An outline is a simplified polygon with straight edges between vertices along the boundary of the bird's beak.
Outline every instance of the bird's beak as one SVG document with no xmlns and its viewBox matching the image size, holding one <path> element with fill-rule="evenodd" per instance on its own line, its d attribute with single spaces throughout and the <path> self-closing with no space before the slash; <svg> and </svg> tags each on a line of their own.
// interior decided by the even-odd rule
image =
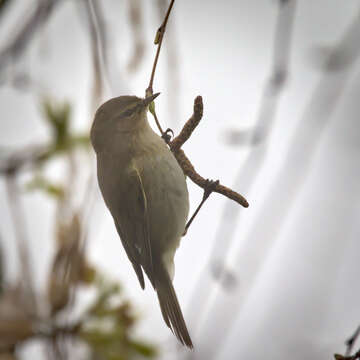
<svg viewBox="0 0 360 360">
<path fill-rule="evenodd" d="M 147 97 L 143 100 L 143 104 L 145 108 L 147 106 L 159 95 L 161 94 L 159 93 L 154 93 L 156 94 Z"/>
</svg>

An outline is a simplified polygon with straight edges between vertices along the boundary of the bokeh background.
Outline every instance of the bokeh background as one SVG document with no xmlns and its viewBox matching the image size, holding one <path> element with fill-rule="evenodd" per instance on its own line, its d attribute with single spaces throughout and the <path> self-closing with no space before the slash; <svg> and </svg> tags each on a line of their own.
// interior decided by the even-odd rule
<svg viewBox="0 0 360 360">
<path fill-rule="evenodd" d="M 90 350 L 94 359 L 107 359 L 106 351 L 96 351 L 96 341 L 62 341 L 55 346 L 47 336 L 34 336 L 33 328 L 42 329 L 44 322 L 64 326 L 74 323 L 99 292 L 94 274 L 105 274 L 109 282 L 121 284 L 122 294 L 131 305 L 135 314 L 129 333 L 145 347 L 115 358 L 134 358 L 148 356 L 165 359 L 332 359 L 335 352 L 345 353 L 344 342 L 360 324 L 359 249 L 360 181 L 359 68 L 360 10 L 358 1 L 319 0 L 314 2 L 290 0 L 195 1 L 176 0 L 168 23 L 154 84 L 154 92 L 161 91 L 155 104 L 160 122 L 178 133 L 192 112 L 194 97 L 202 95 L 204 102 L 204 117 L 184 149 L 199 173 L 206 178 L 217 179 L 247 197 L 251 207 L 245 209 L 218 194 L 211 195 L 184 238 L 175 258 L 176 270 L 174 283 L 195 347 L 193 352 L 180 348 L 163 322 L 156 296 L 147 281 L 145 292 L 140 287 L 97 188 L 93 153 L 86 140 L 96 107 L 111 97 L 128 94 L 144 96 L 156 49 L 152 41 L 170 2 L 163 0 L 37 0 L 2 0 L 0 4 L 0 219 L 2 292 L 0 304 L 0 334 L 5 339 L 12 325 L 7 298 L 22 299 L 17 308 L 28 308 L 23 315 L 13 310 L 14 319 L 22 319 L 33 330 L 21 335 L 14 329 L 12 340 L 0 342 L 7 353 L 20 359 L 43 358 L 88 358 Z M 202 198 L 202 190 L 188 180 L 192 210 Z M 70 258 L 70 281 L 59 269 L 59 258 Z M 67 296 L 54 300 L 65 280 Z M 64 249 L 64 244 L 73 244 L 68 253 Z"/>
</svg>

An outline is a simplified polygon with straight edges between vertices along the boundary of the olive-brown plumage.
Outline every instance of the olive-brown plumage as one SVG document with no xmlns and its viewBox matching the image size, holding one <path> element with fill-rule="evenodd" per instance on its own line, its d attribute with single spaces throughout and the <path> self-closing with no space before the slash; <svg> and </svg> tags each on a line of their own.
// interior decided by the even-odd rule
<svg viewBox="0 0 360 360">
<path fill-rule="evenodd" d="M 114 219 L 115 225 L 128 257 L 134 268 L 142 289 L 145 285 L 143 271 L 145 272 L 157 293 L 164 321 L 182 343 L 191 348 L 193 347 L 172 283 L 174 272 L 174 255 L 184 231 L 189 209 L 188 192 L 185 177 L 175 158 L 164 142 L 149 126 L 146 115 L 147 106 L 159 94 L 143 99 L 133 96 L 121 96 L 107 101 L 97 110 L 91 131 L 91 141 L 97 156 L 97 171 L 99 184 L 104 200 Z"/>
</svg>

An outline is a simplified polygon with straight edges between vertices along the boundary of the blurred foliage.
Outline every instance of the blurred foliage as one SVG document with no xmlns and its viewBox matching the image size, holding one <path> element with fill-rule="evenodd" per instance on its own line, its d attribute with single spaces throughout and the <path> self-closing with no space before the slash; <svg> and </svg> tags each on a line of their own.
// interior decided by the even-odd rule
<svg viewBox="0 0 360 360">
<path fill-rule="evenodd" d="M 44 120 L 50 130 L 51 138 L 48 144 L 37 148 L 18 151 L 15 157 L 10 155 L 2 160 L 6 164 L 2 167 L 12 171 L 4 171 L 3 175 L 10 175 L 13 180 L 26 163 L 33 165 L 29 167 L 32 180 L 25 185 L 27 190 L 40 190 L 55 200 L 54 225 L 54 240 L 55 250 L 47 277 L 47 287 L 45 293 L 36 292 L 37 301 L 42 304 L 41 309 L 34 307 L 29 310 L 29 300 L 28 295 L 21 281 L 15 284 L 4 283 L 0 248 L 0 359 L 16 359 L 15 349 L 25 345 L 31 341 L 44 341 L 48 345 L 54 356 L 64 348 L 64 340 L 75 344 L 74 340 L 86 344 L 93 359 L 102 360 L 126 360 L 155 357 L 157 353 L 154 347 L 139 340 L 131 333 L 138 320 L 135 316 L 131 305 L 125 298 L 119 284 L 99 274 L 99 270 L 90 264 L 86 256 L 84 240 L 88 232 L 82 218 L 84 208 L 74 207 L 67 197 L 71 196 L 71 189 L 74 185 L 73 181 L 79 181 L 73 173 L 75 166 L 79 172 L 81 165 L 81 159 L 75 156 L 77 151 L 89 148 L 89 134 L 74 134 L 72 127 L 71 107 L 69 103 L 62 103 L 47 99 L 42 102 L 42 112 Z M 70 172 L 64 172 L 62 179 L 57 184 L 49 179 L 42 170 L 50 161 L 60 156 L 68 163 Z M 90 306 L 85 309 L 80 317 L 73 320 L 71 314 L 75 305 L 81 304 L 81 295 L 84 288 L 94 291 L 94 299 Z"/>
<path fill-rule="evenodd" d="M 56 102 L 47 98 L 42 103 L 42 109 L 43 117 L 50 129 L 51 135 L 51 139 L 49 143 L 42 152 L 36 155 L 35 159 L 32 159 L 39 171 L 42 166 L 48 163 L 48 161 L 58 156 L 68 156 L 74 151 L 79 148 L 89 149 L 90 142 L 88 134 L 74 134 L 71 130 L 71 107 L 69 103 L 65 102 L 64 103 Z M 47 178 L 38 171 L 26 186 L 27 191 L 39 190 L 43 191 L 47 194 L 59 199 L 63 199 L 65 192 L 64 185 L 56 184 Z"/>
<path fill-rule="evenodd" d="M 37 190 L 41 190 L 47 193 L 48 195 L 53 196 L 57 198 L 62 198 L 64 195 L 64 190 L 63 186 L 56 184 L 53 183 L 41 175 L 35 175 L 35 176 L 30 182 L 26 184 L 26 188 L 28 191 Z"/>
<path fill-rule="evenodd" d="M 148 344 L 134 340 L 131 334 L 131 330 L 137 319 L 133 314 L 130 302 L 122 300 L 121 296 L 121 289 L 119 285 L 106 279 L 107 278 L 97 276 L 94 283 L 98 290 L 97 298 L 93 304 L 87 311 L 85 316 L 86 320 L 83 324 L 80 331 L 80 337 L 89 344 L 96 359 L 110 360 L 138 358 L 140 356 L 148 358 L 152 358 L 156 356 L 156 349 Z"/>
<path fill-rule="evenodd" d="M 69 142 L 70 137 L 69 126 L 70 111 L 70 107 L 69 103 L 65 103 L 61 104 L 60 103 L 56 104 L 52 102 L 48 99 L 43 101 L 43 107 L 44 117 L 48 122 L 51 128 L 53 134 L 54 144 L 55 149 L 60 149 L 66 150 Z"/>
<path fill-rule="evenodd" d="M 46 160 L 55 155 L 62 155 L 67 153 L 79 146 L 82 147 L 89 147 L 90 143 L 88 134 L 73 134 L 71 131 L 71 107 L 69 103 L 65 102 L 64 103 L 58 102 L 48 99 L 44 99 L 42 103 L 42 109 L 45 121 L 48 123 L 52 135 L 48 150 L 43 156 L 42 160 Z"/>
</svg>

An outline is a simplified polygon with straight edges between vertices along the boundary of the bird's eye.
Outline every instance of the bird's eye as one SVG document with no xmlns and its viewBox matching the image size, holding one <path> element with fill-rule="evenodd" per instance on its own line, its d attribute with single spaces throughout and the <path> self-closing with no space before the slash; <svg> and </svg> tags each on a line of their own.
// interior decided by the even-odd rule
<svg viewBox="0 0 360 360">
<path fill-rule="evenodd" d="M 132 113 L 133 112 L 132 109 L 129 109 L 127 110 L 122 113 L 124 117 L 125 116 L 130 116 Z"/>
</svg>

